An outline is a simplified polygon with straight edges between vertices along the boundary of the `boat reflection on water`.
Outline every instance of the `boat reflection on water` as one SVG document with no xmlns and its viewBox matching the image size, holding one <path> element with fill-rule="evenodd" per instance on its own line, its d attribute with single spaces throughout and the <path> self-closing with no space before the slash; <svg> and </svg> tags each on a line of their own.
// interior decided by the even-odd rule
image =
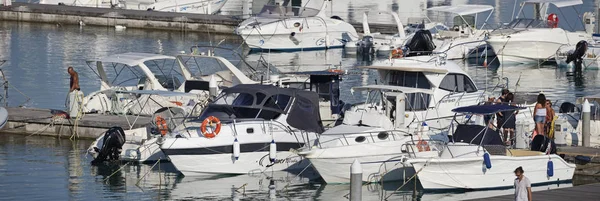
<svg viewBox="0 0 600 201">
<path fill-rule="evenodd" d="M 330 49 L 322 51 L 308 51 L 286 52 L 260 52 L 248 54 L 246 58 L 247 61 L 263 61 L 277 67 L 278 70 L 284 73 L 304 71 L 314 71 L 327 70 L 328 68 L 342 64 L 343 60 L 343 48 L 338 48 L 336 49 Z M 353 66 L 351 65 L 342 65 L 343 66 Z"/>
</svg>

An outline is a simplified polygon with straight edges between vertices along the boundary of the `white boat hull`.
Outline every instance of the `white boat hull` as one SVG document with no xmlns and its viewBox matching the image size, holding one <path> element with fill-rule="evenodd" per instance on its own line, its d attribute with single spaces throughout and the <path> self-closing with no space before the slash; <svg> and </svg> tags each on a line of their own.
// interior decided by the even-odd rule
<svg viewBox="0 0 600 201">
<path fill-rule="evenodd" d="M 331 48 L 340 48 L 344 46 L 345 42 L 342 37 L 342 32 L 329 32 L 329 34 L 321 33 L 298 33 L 292 38 L 289 33 L 272 35 L 267 38 L 260 35 L 242 35 L 241 37 L 245 38 L 245 43 L 253 50 L 272 50 L 285 51 L 308 50 L 315 50 Z"/>
<path fill-rule="evenodd" d="M 516 157 L 510 156 L 498 156 L 490 155 L 492 167 L 486 170 L 483 157 L 471 157 L 447 159 L 413 159 L 406 162 L 413 164 L 416 171 L 420 171 L 418 175 L 419 180 L 424 189 L 430 190 L 461 189 L 475 189 L 508 188 L 513 186 L 515 177 L 514 170 L 520 166 L 525 170 L 525 174 L 532 184 L 554 183 L 572 180 L 573 175 L 575 171 L 575 164 L 569 164 L 557 155 L 545 155 Z M 547 174 L 547 163 L 550 159 L 554 165 L 553 171 L 554 175 L 550 178 Z"/>
<path fill-rule="evenodd" d="M 554 58 L 556 52 L 561 46 L 569 44 L 575 44 L 581 40 L 587 40 L 592 38 L 588 34 L 576 32 L 568 32 L 559 28 L 552 29 L 529 29 L 507 35 L 493 35 L 486 41 L 494 49 L 500 63 L 533 63 L 542 62 Z"/>
</svg>

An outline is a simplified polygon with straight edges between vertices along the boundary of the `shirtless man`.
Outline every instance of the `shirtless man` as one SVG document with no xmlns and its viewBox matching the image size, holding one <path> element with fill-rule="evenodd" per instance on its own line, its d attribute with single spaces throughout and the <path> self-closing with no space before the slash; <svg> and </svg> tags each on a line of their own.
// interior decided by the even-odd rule
<svg viewBox="0 0 600 201">
<path fill-rule="evenodd" d="M 69 92 L 74 92 L 72 91 L 76 90 L 80 91 L 79 81 L 77 72 L 74 71 L 73 67 L 68 67 L 68 72 L 70 76 L 70 88 Z"/>
</svg>

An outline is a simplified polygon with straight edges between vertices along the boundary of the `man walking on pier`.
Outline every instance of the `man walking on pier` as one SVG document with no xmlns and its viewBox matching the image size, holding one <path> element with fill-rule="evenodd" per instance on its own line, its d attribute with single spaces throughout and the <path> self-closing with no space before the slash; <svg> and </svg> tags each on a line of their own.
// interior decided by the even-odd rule
<svg viewBox="0 0 600 201">
<path fill-rule="evenodd" d="M 70 84 L 69 95 L 68 95 L 66 103 L 67 109 L 71 118 L 77 119 L 81 117 L 82 113 L 83 94 L 80 89 L 78 73 L 74 71 L 73 67 L 68 67 L 68 73 L 70 76 Z"/>
<path fill-rule="evenodd" d="M 73 67 L 68 67 L 68 73 L 70 76 L 70 88 L 69 92 L 73 92 L 74 90 L 78 90 L 79 92 L 80 88 L 79 85 L 79 81 L 77 72 L 74 71 Z"/>
<path fill-rule="evenodd" d="M 515 201 L 532 201 L 531 183 L 530 182 L 528 178 L 523 175 L 524 171 L 522 167 L 517 167 L 514 172 L 517 178 L 516 178 L 514 182 L 515 190 Z"/>
</svg>

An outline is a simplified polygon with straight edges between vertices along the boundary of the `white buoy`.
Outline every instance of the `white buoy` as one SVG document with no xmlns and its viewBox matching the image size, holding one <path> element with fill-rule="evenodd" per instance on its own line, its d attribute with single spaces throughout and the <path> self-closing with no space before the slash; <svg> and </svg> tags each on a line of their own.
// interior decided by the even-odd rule
<svg viewBox="0 0 600 201">
<path fill-rule="evenodd" d="M 392 51 L 392 48 L 388 45 L 381 45 L 377 50 L 377 56 L 389 56 L 391 51 Z"/>
<path fill-rule="evenodd" d="M 429 127 L 426 122 L 423 122 L 422 125 L 422 134 L 427 134 L 429 130 Z"/>
<path fill-rule="evenodd" d="M 126 27 L 122 25 L 115 25 L 115 30 L 119 31 L 127 29 L 126 28 Z"/>
<path fill-rule="evenodd" d="M 212 97 L 214 97 L 218 95 L 218 85 L 216 80 L 214 76 L 215 75 L 211 75 L 209 82 L 209 95 Z"/>
<path fill-rule="evenodd" d="M 274 141 L 273 139 L 270 144 L 269 157 L 272 163 L 275 162 L 276 158 L 277 147 L 275 142 Z"/>
<path fill-rule="evenodd" d="M 583 112 L 582 119 L 582 143 L 583 147 L 589 147 L 590 145 L 590 122 L 591 106 L 587 99 L 586 99 L 583 104 L 582 107 L 582 114 Z"/>
<path fill-rule="evenodd" d="M 79 26 L 81 27 L 85 26 L 85 24 L 81 19 L 79 22 Z"/>
<path fill-rule="evenodd" d="M 240 153 L 240 144 L 236 137 L 233 144 L 233 155 L 236 161 L 239 159 Z"/>
<path fill-rule="evenodd" d="M 356 159 L 355 159 L 350 168 L 351 168 L 350 185 L 350 201 L 358 201 L 362 200 L 362 172 L 363 174 L 362 168 L 360 162 Z"/>
</svg>

